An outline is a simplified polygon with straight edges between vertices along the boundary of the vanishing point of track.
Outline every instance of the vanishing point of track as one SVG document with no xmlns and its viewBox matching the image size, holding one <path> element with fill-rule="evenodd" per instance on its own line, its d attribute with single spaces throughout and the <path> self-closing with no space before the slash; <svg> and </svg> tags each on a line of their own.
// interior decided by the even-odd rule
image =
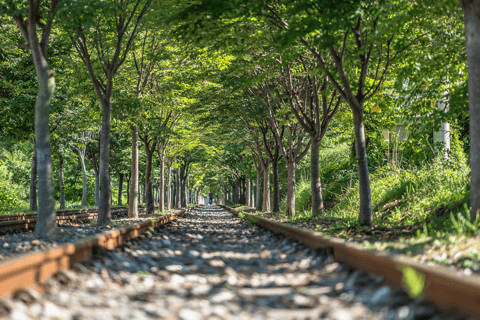
<svg viewBox="0 0 480 320">
<path fill-rule="evenodd" d="M 193 319 L 317 319 L 449 319 L 440 309 L 447 313 L 476 318 L 480 318 L 478 277 L 461 278 L 441 268 L 431 268 L 413 263 L 407 259 L 393 258 L 303 230 L 245 214 L 246 218 L 262 229 L 255 228 L 244 220 L 233 218 L 217 207 L 207 206 L 195 210 L 191 209 L 140 224 L 46 252 L 28 255 L 0 264 L 0 288 L 4 297 L 24 288 L 47 289 L 48 294 L 39 299 L 65 299 L 62 310 L 72 315 L 71 319 L 92 319 L 102 310 L 113 317 L 129 316 L 130 311 L 141 315 L 136 318 Z M 413 267 L 425 276 L 425 297 L 436 304 L 438 308 L 430 304 L 411 300 L 402 291 L 386 285 L 398 286 L 402 284 L 401 267 Z M 75 284 L 66 287 L 56 278 L 46 281 L 50 276 L 76 265 Z M 96 311 L 91 314 L 86 306 L 74 307 L 77 299 L 91 299 Z M 96 302 L 113 298 L 111 305 L 97 307 Z M 137 273 L 148 274 L 143 282 L 136 285 Z M 130 301 L 125 311 L 113 301 Z M 91 285 L 100 282 L 104 283 L 98 288 L 92 289 Z M 86 262 L 82 268 L 77 262 Z M 227 208 L 237 216 L 237 211 Z M 146 280 L 148 288 L 143 288 Z M 47 301 L 45 306 L 53 304 Z"/>
</svg>

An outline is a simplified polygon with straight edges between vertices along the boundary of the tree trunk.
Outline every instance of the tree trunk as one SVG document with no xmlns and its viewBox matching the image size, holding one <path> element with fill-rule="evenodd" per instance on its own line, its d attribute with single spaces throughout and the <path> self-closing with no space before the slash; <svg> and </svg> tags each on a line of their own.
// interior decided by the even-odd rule
<svg viewBox="0 0 480 320">
<path fill-rule="evenodd" d="M 145 193 L 146 213 L 149 214 L 153 214 L 154 212 L 153 191 L 152 176 L 151 178 L 152 167 L 153 153 L 155 151 L 149 150 L 146 146 L 145 150 L 146 156 L 146 162 L 145 183 Z"/>
<path fill-rule="evenodd" d="M 99 206 L 100 192 L 99 178 L 99 174 L 98 170 L 94 169 L 95 177 L 95 206 L 97 207 Z"/>
<path fill-rule="evenodd" d="M 59 179 L 60 199 L 60 210 L 65 210 L 65 197 L 64 178 L 64 174 L 63 170 L 64 160 L 63 155 L 60 153 L 58 154 L 59 158 Z"/>
<path fill-rule="evenodd" d="M 122 206 L 122 201 L 123 183 L 124 175 L 123 173 L 119 173 L 119 181 L 118 198 L 118 206 Z"/>
<path fill-rule="evenodd" d="M 165 201 L 164 196 L 165 184 L 164 179 L 165 181 L 165 165 L 164 156 L 161 155 L 161 150 L 157 150 L 160 164 L 160 171 L 159 192 L 159 211 L 163 213 L 165 210 L 165 204 L 164 206 Z"/>
<path fill-rule="evenodd" d="M 253 180 L 250 180 L 250 184 L 251 198 L 251 207 L 254 207 L 255 205 L 255 200 L 254 189 L 254 185 Z"/>
<path fill-rule="evenodd" d="M 129 189 L 130 183 L 130 178 L 128 174 L 127 177 L 127 190 L 126 188 L 127 194 L 127 207 L 129 203 L 129 191 L 130 187 Z"/>
<path fill-rule="evenodd" d="M 261 190 L 262 182 L 262 170 L 257 169 L 256 172 L 257 175 L 256 180 L 256 203 L 255 207 L 257 211 L 261 211 L 262 209 L 262 202 L 261 198 L 262 188 Z"/>
<path fill-rule="evenodd" d="M 480 114 L 480 21 L 480 0 L 460 0 L 461 7 L 464 15 L 467 49 L 468 78 L 469 90 L 470 143 L 470 156 L 471 178 L 470 194 L 471 210 L 471 220 L 474 221 L 479 213 L 480 209 Z"/>
<path fill-rule="evenodd" d="M 292 161 L 287 162 L 288 170 L 288 175 L 287 193 L 286 210 L 285 214 L 288 216 L 294 216 L 295 214 L 295 167 L 296 165 L 294 160 Z"/>
<path fill-rule="evenodd" d="M 131 169 L 131 173 L 129 189 L 129 204 L 128 217 L 133 218 L 138 218 L 138 194 L 139 166 L 138 139 L 138 131 L 136 125 L 131 125 L 132 139 L 132 152 Z"/>
<path fill-rule="evenodd" d="M 180 193 L 181 203 L 181 207 L 187 207 L 186 192 L 186 180 L 185 167 L 183 166 L 181 166 L 180 171 Z"/>
<path fill-rule="evenodd" d="M 355 140 L 357 163 L 357 167 L 359 178 L 360 207 L 359 219 L 363 225 L 370 225 L 372 222 L 372 207 L 370 187 L 368 167 L 366 152 L 366 143 L 362 109 L 361 106 L 359 111 L 354 109 L 353 114 L 355 136 Z"/>
<path fill-rule="evenodd" d="M 237 204 L 238 202 L 237 192 L 237 188 L 236 183 L 235 183 L 232 188 L 232 196 L 233 204 Z"/>
<path fill-rule="evenodd" d="M 180 175 L 180 171 L 181 170 L 177 169 L 176 176 L 176 206 L 177 208 L 181 208 L 181 188 Z"/>
<path fill-rule="evenodd" d="M 169 211 L 172 207 L 172 186 L 171 175 L 172 173 L 171 164 L 167 164 L 167 208 Z"/>
<path fill-rule="evenodd" d="M 320 173 L 319 166 L 319 157 L 320 141 L 313 136 L 311 139 L 311 161 L 310 165 L 311 177 L 312 206 L 312 215 L 324 215 L 324 206 L 322 192 Z"/>
<path fill-rule="evenodd" d="M 110 223 L 111 219 L 111 213 L 110 209 L 111 197 L 110 179 L 109 168 L 109 161 L 110 141 L 109 141 L 111 126 L 111 103 L 109 98 L 102 101 L 102 116 L 101 139 L 100 144 L 99 167 L 99 173 L 100 191 L 99 204 L 98 225 L 106 225 Z"/>
<path fill-rule="evenodd" d="M 280 191 L 279 184 L 278 165 L 279 159 L 278 155 L 278 151 L 273 158 L 272 164 L 273 180 L 273 193 L 272 212 L 276 213 L 280 211 Z"/>
<path fill-rule="evenodd" d="M 270 162 L 267 158 L 263 172 L 264 176 L 263 180 L 263 200 L 262 211 L 267 212 L 271 211 L 270 210 Z"/>
<path fill-rule="evenodd" d="M 248 178 L 246 182 L 247 191 L 246 192 L 246 205 L 247 207 L 251 207 L 252 206 L 251 199 L 251 188 L 250 179 Z"/>
<path fill-rule="evenodd" d="M 82 199 L 81 206 L 82 208 L 86 207 L 87 203 L 87 178 L 85 162 L 84 155 L 82 155 L 82 153 L 79 149 L 79 156 L 82 168 L 83 177 L 82 190 Z"/>
<path fill-rule="evenodd" d="M 37 159 L 38 189 L 38 217 L 35 228 L 35 235 L 38 237 L 43 237 L 51 235 L 56 231 L 56 218 L 52 178 L 52 164 L 50 142 L 49 118 L 51 101 L 55 90 L 55 82 L 54 73 L 49 70 L 48 65 L 37 38 L 37 31 L 32 20 L 29 30 L 30 45 L 36 69 L 38 79 L 39 87 L 35 111 L 35 140 Z M 32 14 L 32 7 L 29 13 Z M 29 16 L 29 20 L 34 18 Z"/>
<path fill-rule="evenodd" d="M 33 139 L 34 150 L 32 158 L 31 176 L 30 185 L 30 206 L 29 210 L 33 212 L 37 211 L 38 207 L 37 202 L 37 154 L 35 138 L 33 136 L 32 141 Z"/>
</svg>

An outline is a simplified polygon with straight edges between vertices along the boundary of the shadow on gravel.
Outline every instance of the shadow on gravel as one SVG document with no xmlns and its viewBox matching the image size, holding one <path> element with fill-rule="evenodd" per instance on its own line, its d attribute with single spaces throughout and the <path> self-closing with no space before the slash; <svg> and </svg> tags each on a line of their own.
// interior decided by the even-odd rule
<svg viewBox="0 0 480 320">
<path fill-rule="evenodd" d="M 363 272 L 354 271 L 349 267 L 336 262 L 324 252 L 312 250 L 299 243 L 274 233 L 266 231 L 235 217 L 220 207 L 207 205 L 200 208 L 116 250 L 103 253 L 87 264 L 101 275 L 106 268 L 111 278 L 121 285 L 128 285 L 133 274 L 146 279 L 155 279 L 151 288 L 145 291 L 144 298 L 138 296 L 130 299 L 170 299 L 177 297 L 183 301 L 207 300 L 214 305 L 227 305 L 230 313 L 232 308 L 259 315 L 261 319 L 287 318 L 370 319 L 429 319 L 439 312 L 431 305 L 410 300 L 404 292 L 383 286 L 383 279 Z"/>
</svg>

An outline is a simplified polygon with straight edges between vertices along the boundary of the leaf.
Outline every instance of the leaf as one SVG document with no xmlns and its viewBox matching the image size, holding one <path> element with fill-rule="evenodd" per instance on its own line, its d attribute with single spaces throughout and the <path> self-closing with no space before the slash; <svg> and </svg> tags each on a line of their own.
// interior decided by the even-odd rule
<svg viewBox="0 0 480 320">
<path fill-rule="evenodd" d="M 423 274 L 415 269 L 411 267 L 407 266 L 403 266 L 401 270 L 403 274 L 403 281 L 404 287 L 411 298 L 418 300 L 422 300 L 425 296 L 423 292 L 425 284 L 425 280 Z"/>
</svg>

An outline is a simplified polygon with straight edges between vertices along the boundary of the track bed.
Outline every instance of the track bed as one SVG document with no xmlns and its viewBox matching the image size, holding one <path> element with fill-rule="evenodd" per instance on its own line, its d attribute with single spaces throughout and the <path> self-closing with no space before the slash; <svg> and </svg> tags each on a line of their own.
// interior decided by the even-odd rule
<svg viewBox="0 0 480 320">
<path fill-rule="evenodd" d="M 324 253 L 311 250 L 299 243 L 256 227 L 232 216 L 229 212 L 218 207 L 207 206 L 198 209 L 113 251 L 105 251 L 86 263 L 77 265 L 75 270 L 61 272 L 47 282 L 47 291 L 40 294 L 29 291 L 18 292 L 15 296 L 2 300 L 0 309 L 5 319 L 163 319 L 366 319 L 449 319 L 430 304 L 412 301 L 402 292 L 382 285 L 383 278 L 356 271 L 345 265 L 340 264 Z"/>
</svg>

